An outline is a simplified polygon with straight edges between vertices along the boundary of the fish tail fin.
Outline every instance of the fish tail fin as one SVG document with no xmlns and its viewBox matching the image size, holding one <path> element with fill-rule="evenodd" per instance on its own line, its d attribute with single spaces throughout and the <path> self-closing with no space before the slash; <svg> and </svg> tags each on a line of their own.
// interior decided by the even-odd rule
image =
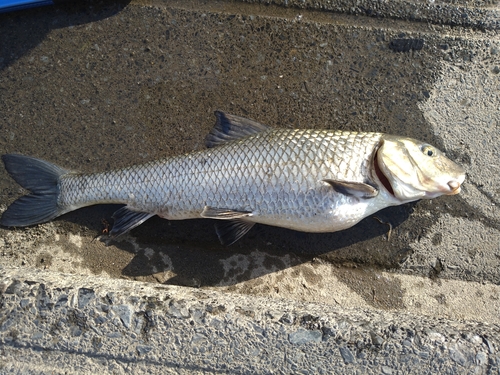
<svg viewBox="0 0 500 375">
<path fill-rule="evenodd" d="M 2 215 L 0 222 L 1 226 L 14 227 L 20 227 L 33 225 L 49 221 L 62 214 L 68 211 L 58 205 L 59 189 L 59 181 L 60 177 L 69 172 L 49 162 L 35 158 L 16 154 L 7 154 L 2 157 L 6 170 L 15 181 L 24 188 L 30 191 L 30 194 L 21 197 L 12 203 Z"/>
</svg>

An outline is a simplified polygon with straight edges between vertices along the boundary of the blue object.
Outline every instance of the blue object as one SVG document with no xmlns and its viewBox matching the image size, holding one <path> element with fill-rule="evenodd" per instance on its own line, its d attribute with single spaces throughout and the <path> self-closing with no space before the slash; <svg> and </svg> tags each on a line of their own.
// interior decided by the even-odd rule
<svg viewBox="0 0 500 375">
<path fill-rule="evenodd" d="M 10 12 L 29 8 L 34 7 L 48 5 L 53 5 L 55 1 L 49 0 L 0 0 L 0 13 Z"/>
</svg>

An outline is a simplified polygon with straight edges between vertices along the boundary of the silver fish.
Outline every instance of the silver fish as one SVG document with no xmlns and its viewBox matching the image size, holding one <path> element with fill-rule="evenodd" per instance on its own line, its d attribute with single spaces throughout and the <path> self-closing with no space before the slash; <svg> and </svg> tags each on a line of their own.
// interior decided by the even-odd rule
<svg viewBox="0 0 500 375">
<path fill-rule="evenodd" d="M 0 224 L 9 227 L 27 226 L 48 221 L 70 211 L 90 205 L 105 203 L 119 203 L 127 205 L 113 213 L 114 224 L 110 234 L 116 236 L 125 233 L 155 215 L 171 220 L 202 218 L 216 219 L 216 230 L 222 244 L 232 244 L 248 232 L 255 222 L 307 232 L 332 232 L 349 228 L 368 216 L 383 208 L 418 200 L 459 193 L 465 177 L 464 169 L 447 158 L 433 146 L 410 138 L 367 132 L 274 129 L 254 121 L 216 111 L 217 123 L 206 139 L 207 150 L 159 160 L 118 170 L 89 174 L 71 172 L 42 160 L 15 154 L 2 155 L 5 167 L 14 180 L 31 192 L 17 200 L 3 213 Z"/>
</svg>

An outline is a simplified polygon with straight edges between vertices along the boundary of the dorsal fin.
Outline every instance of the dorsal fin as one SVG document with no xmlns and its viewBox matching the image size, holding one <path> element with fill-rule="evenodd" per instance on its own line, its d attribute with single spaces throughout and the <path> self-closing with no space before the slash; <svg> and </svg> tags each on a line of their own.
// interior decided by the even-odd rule
<svg viewBox="0 0 500 375">
<path fill-rule="evenodd" d="M 216 111 L 215 115 L 217 119 L 214 127 L 205 139 L 205 143 L 208 148 L 215 147 L 231 141 L 243 138 L 250 135 L 266 131 L 270 129 L 268 126 L 245 118 L 225 113 L 221 111 Z"/>
</svg>

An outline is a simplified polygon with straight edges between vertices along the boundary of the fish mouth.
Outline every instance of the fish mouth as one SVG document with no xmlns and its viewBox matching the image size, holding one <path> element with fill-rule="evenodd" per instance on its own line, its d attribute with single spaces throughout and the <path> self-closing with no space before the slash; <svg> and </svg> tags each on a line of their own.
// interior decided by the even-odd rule
<svg viewBox="0 0 500 375">
<path fill-rule="evenodd" d="M 424 194 L 427 199 L 432 199 L 440 195 L 450 195 L 448 196 L 459 194 L 461 191 L 461 183 L 463 182 L 464 178 L 460 180 L 452 180 L 447 183 L 442 185 L 438 187 L 437 191 L 434 192 L 428 191 Z"/>
<path fill-rule="evenodd" d="M 450 190 L 446 192 L 446 195 L 455 195 L 461 192 L 461 182 L 457 180 L 451 180 L 453 181 L 449 181 L 448 184 L 447 184 Z"/>
</svg>

